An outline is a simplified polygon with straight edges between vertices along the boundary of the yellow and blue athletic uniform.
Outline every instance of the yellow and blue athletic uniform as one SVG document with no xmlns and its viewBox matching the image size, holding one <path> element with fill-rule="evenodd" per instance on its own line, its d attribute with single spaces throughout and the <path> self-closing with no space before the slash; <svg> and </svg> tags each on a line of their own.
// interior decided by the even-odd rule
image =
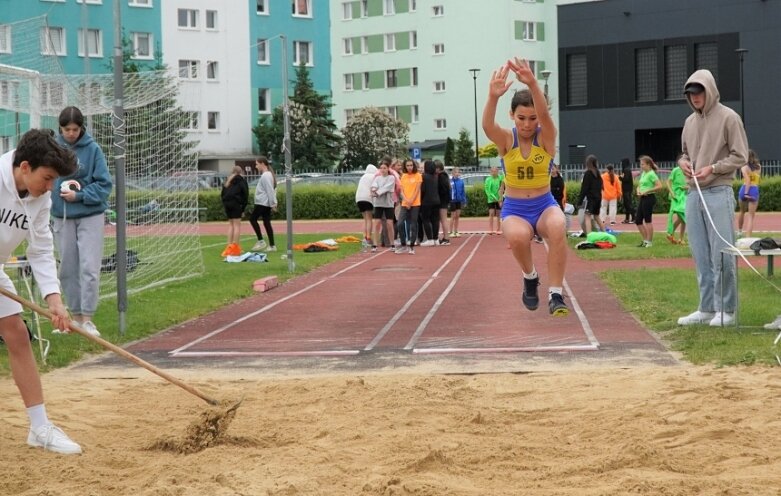
<svg viewBox="0 0 781 496">
<path fill-rule="evenodd" d="M 553 158 L 538 142 L 540 128 L 538 128 L 533 138 L 529 156 L 524 158 L 520 149 L 517 128 L 513 128 L 513 147 L 503 156 L 501 161 L 505 178 L 505 186 L 521 190 L 541 188 L 550 185 L 550 176 L 553 165 Z M 517 216 L 527 221 L 536 232 L 536 225 L 543 212 L 550 207 L 560 208 L 550 191 L 544 194 L 533 198 L 525 199 L 506 197 L 501 212 L 502 221 L 508 216 Z"/>
<path fill-rule="evenodd" d="M 741 185 L 738 194 L 738 201 L 758 202 L 759 196 L 759 190 L 760 176 L 759 169 L 755 170 L 750 170 L 749 174 L 749 187 L 747 192 L 744 184 Z"/>
</svg>

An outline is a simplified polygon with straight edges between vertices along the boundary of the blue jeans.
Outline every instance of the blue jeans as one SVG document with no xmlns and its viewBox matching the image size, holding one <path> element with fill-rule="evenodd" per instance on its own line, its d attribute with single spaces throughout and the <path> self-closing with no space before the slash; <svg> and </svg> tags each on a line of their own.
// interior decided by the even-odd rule
<svg viewBox="0 0 781 496">
<path fill-rule="evenodd" d="M 687 196 L 686 211 L 687 229 L 691 251 L 695 262 L 700 295 L 699 310 L 703 312 L 712 312 L 721 311 L 728 313 L 735 313 L 737 295 L 735 291 L 736 265 L 734 256 L 723 256 L 724 267 L 722 272 L 722 261 L 721 250 L 728 247 L 727 243 L 720 238 L 717 232 L 728 242 L 734 245 L 734 221 L 735 203 L 733 189 L 729 186 L 718 186 L 702 190 L 702 199 L 696 187 L 692 187 Z M 721 277 L 723 271 L 723 286 L 724 290 L 723 309 L 721 295 Z M 712 225 L 703 206 L 707 207 L 713 221 Z"/>
</svg>

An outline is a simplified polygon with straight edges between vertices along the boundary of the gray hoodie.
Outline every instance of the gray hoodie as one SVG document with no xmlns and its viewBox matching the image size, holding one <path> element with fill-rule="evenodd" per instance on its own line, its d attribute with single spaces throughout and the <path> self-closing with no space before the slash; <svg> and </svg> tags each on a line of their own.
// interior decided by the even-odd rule
<svg viewBox="0 0 781 496">
<path fill-rule="evenodd" d="M 696 110 L 691 103 L 690 96 L 686 94 L 687 101 L 694 112 L 685 120 L 682 136 L 682 151 L 690 157 L 694 171 L 711 165 L 715 166 L 712 174 L 699 181 L 700 188 L 707 188 L 725 185 L 731 185 L 735 172 L 747 163 L 748 147 L 745 131 L 739 115 L 732 109 L 720 103 L 720 95 L 713 76 L 709 70 L 701 69 L 694 72 L 688 79 L 684 87 L 691 83 L 700 83 L 705 89 L 705 104 L 702 110 Z M 693 179 L 689 179 L 690 186 L 694 188 Z"/>
</svg>

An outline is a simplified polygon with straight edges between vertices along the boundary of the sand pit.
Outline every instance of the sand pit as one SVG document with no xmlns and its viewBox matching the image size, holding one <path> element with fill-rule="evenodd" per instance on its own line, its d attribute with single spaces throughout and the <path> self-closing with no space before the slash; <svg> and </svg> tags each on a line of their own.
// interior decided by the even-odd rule
<svg viewBox="0 0 781 496">
<path fill-rule="evenodd" d="M 219 398 L 245 398 L 226 434 L 214 445 L 190 455 L 150 448 L 156 441 L 183 435 L 204 409 L 203 402 L 141 371 L 61 370 L 43 377 L 49 413 L 84 449 L 84 455 L 65 457 L 26 447 L 27 420 L 11 379 L 0 378 L 0 495 L 14 495 L 364 495 L 781 495 L 781 376 L 776 369 L 717 369 L 684 367 L 625 369 L 596 368 L 524 374 L 489 374 L 468 376 L 378 375 L 289 378 L 247 377 L 247 373 L 177 372 L 185 380 Z"/>
</svg>

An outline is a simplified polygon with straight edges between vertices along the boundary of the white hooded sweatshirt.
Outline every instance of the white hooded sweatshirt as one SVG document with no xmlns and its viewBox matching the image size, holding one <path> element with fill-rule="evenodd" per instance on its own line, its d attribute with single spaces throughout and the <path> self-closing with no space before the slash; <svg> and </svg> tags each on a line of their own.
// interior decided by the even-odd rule
<svg viewBox="0 0 781 496">
<path fill-rule="evenodd" d="M 26 255 L 43 298 L 52 293 L 60 294 L 60 289 L 53 249 L 53 238 L 49 224 L 51 200 L 49 191 L 38 197 L 29 196 L 20 199 L 13 175 L 13 157 L 15 150 L 0 156 L 0 265 L 8 260 L 15 250 L 23 241 L 27 241 Z M 5 280 L 4 287 L 9 287 L 10 279 L 4 271 L 0 270 L 0 280 Z"/>
</svg>

